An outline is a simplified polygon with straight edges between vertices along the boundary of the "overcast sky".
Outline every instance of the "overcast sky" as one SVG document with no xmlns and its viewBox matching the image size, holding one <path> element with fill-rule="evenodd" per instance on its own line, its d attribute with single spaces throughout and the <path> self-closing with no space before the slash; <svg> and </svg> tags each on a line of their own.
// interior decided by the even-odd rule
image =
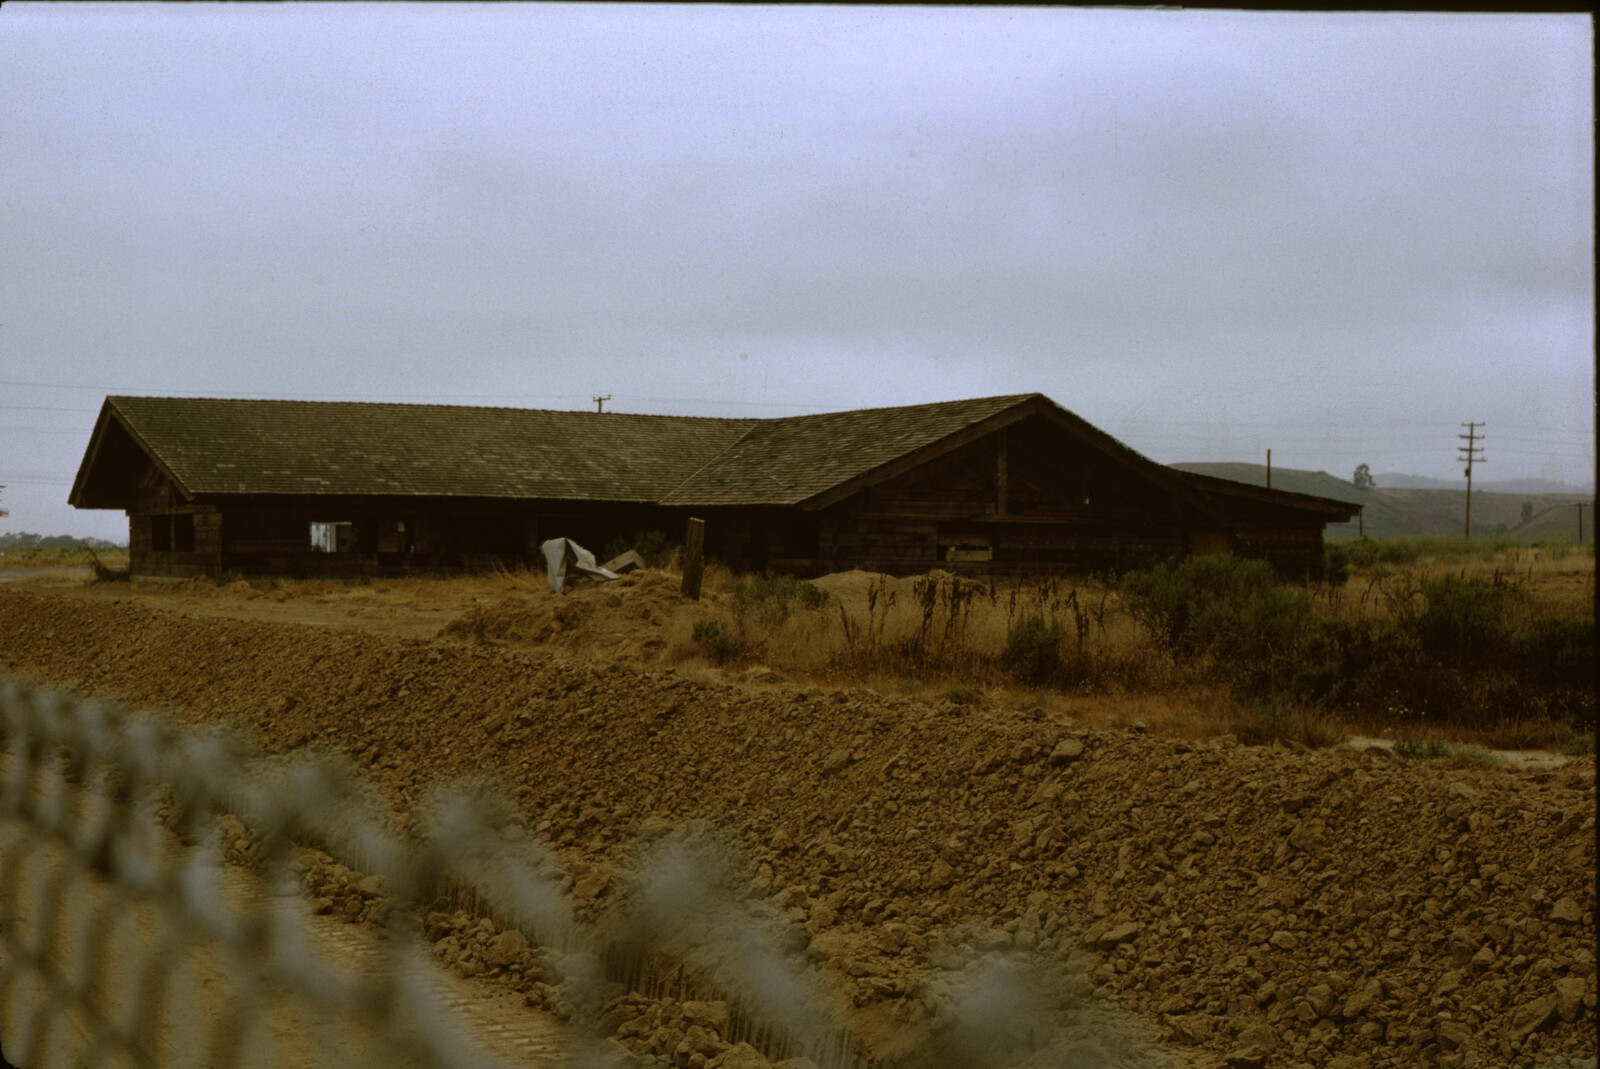
<svg viewBox="0 0 1600 1069">
<path fill-rule="evenodd" d="M 7 2 L 0 11 L 0 477 L 1 529 L 127 537 L 121 513 L 76 513 L 64 501 L 105 393 L 426 401 L 580 409 L 601 393 L 616 411 L 761 416 L 1039 391 L 1160 462 L 1242 460 L 1349 475 L 1354 466 L 1454 478 L 1461 421 L 1486 421 L 1484 480 L 1535 475 L 1586 483 L 1594 473 L 1593 60 L 1587 17 L 791 7 L 45 5 Z"/>
</svg>

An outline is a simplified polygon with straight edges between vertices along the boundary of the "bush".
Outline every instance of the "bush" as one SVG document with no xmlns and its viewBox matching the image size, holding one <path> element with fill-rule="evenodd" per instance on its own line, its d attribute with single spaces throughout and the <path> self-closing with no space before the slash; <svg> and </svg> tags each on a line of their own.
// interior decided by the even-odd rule
<svg viewBox="0 0 1600 1069">
<path fill-rule="evenodd" d="M 1584 731 L 1573 735 L 1571 739 L 1560 747 L 1560 752 L 1568 756 L 1586 756 L 1595 754 L 1595 735 L 1593 731 Z"/>
<path fill-rule="evenodd" d="M 1539 620 L 1525 632 L 1511 640 L 1511 653 L 1518 671 L 1529 681 L 1557 687 L 1586 688 L 1593 683 L 1595 664 L 1595 623 L 1593 617 L 1549 616 Z"/>
<path fill-rule="evenodd" d="M 1571 551 L 1571 543 L 1566 534 L 1557 532 L 1540 536 L 1535 540 L 1534 544 L 1548 560 L 1557 561 L 1565 559 Z"/>
<path fill-rule="evenodd" d="M 1453 660 L 1457 664 L 1484 664 L 1493 658 L 1505 641 L 1505 632 L 1501 617 L 1501 605 L 1504 589 L 1483 579 L 1446 576 L 1422 584 L 1427 607 L 1416 625 L 1423 649 L 1436 658 Z"/>
<path fill-rule="evenodd" d="M 599 558 L 601 564 L 631 550 L 638 552 L 648 568 L 659 568 L 667 566 L 681 549 L 681 544 L 660 531 L 638 531 L 630 538 L 625 536 L 614 538 L 607 542 Z"/>
<path fill-rule="evenodd" d="M 738 580 L 733 593 L 733 606 L 735 614 L 741 618 L 753 614 L 769 626 L 784 621 L 792 612 L 827 608 L 833 600 L 824 592 L 810 583 L 785 574 L 776 574 L 769 571 L 757 576 L 748 576 Z"/>
<path fill-rule="evenodd" d="M 725 628 L 718 620 L 702 619 L 694 623 L 691 636 L 694 643 L 701 648 L 709 660 L 718 665 L 722 665 L 739 659 L 745 654 L 747 647 L 745 642 Z"/>
<path fill-rule="evenodd" d="M 1425 557 L 1448 561 L 1474 560 L 1493 561 L 1498 553 L 1523 545 L 1515 537 L 1503 536 L 1477 537 L 1468 542 L 1458 537 L 1432 536 L 1400 536 L 1378 540 L 1366 537 L 1329 542 L 1325 548 L 1330 563 L 1336 556 L 1349 566 L 1367 568 L 1378 564 L 1401 565 L 1413 564 Z"/>
<path fill-rule="evenodd" d="M 1029 614 L 1018 619 L 1009 626 L 1002 662 L 1007 671 L 1020 682 L 1035 685 L 1047 683 L 1059 677 L 1063 670 L 1062 646 L 1067 634 L 1065 623 L 1055 618 L 1047 619 L 1041 614 Z"/>
<path fill-rule="evenodd" d="M 1415 739 L 1407 738 L 1396 741 L 1392 752 L 1398 757 L 1414 760 L 1425 760 L 1440 759 L 1450 756 L 1454 751 L 1448 744 L 1436 739 Z"/>
<path fill-rule="evenodd" d="M 1186 653 L 1209 652 L 1217 657 L 1258 666 L 1291 651 L 1312 618 L 1312 601 L 1307 594 L 1282 587 L 1270 563 L 1223 555 L 1194 557 L 1169 562 L 1124 577 L 1121 590 L 1132 614 L 1165 644 Z"/>
<path fill-rule="evenodd" d="M 1351 552 L 1350 543 L 1325 542 L 1324 553 L 1324 581 L 1335 587 L 1345 586 L 1350 577 Z"/>
</svg>

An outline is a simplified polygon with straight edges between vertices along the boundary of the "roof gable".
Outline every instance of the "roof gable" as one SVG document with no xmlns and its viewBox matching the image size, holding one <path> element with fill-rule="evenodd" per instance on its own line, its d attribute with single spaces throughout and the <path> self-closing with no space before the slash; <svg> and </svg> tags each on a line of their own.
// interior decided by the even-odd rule
<svg viewBox="0 0 1600 1069">
<path fill-rule="evenodd" d="M 1014 395 L 971 400 L 821 414 L 756 421 L 735 444 L 664 496 L 664 505 L 794 505 L 811 500 L 971 428 L 1026 402 L 1039 395 Z"/>
</svg>

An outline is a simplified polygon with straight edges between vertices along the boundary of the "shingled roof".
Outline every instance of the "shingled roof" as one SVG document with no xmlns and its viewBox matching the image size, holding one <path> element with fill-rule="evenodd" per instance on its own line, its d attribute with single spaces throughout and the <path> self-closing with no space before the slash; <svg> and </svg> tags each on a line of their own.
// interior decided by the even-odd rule
<svg viewBox="0 0 1600 1069">
<path fill-rule="evenodd" d="M 1131 473 L 1156 481 L 1210 512 L 1213 486 L 1166 469 L 1036 393 L 770 419 L 736 419 L 464 406 L 112 396 L 106 400 L 68 501 L 81 508 L 125 508 L 135 474 L 129 466 L 130 443 L 156 463 L 188 497 L 223 495 L 421 496 L 645 502 L 679 506 L 822 505 L 901 468 L 1036 413 L 1045 416 Z M 1337 504 L 1309 497 L 1298 505 Z"/>
<path fill-rule="evenodd" d="M 859 410 L 754 421 L 747 431 L 730 447 L 666 494 L 661 503 L 672 505 L 795 505 L 1041 396 L 1026 394 L 901 407 Z"/>
<path fill-rule="evenodd" d="M 748 420 L 459 406 L 108 396 L 70 501 L 77 505 L 85 492 L 98 441 L 113 424 L 125 430 L 188 495 L 396 495 L 630 501 L 654 501 L 734 443 L 754 421 Z"/>
</svg>

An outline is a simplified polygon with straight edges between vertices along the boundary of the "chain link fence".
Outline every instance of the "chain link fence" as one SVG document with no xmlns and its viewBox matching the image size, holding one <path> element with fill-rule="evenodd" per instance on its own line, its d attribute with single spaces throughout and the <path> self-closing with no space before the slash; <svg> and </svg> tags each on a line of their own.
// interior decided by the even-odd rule
<svg viewBox="0 0 1600 1069">
<path fill-rule="evenodd" d="M 737 868 L 710 833 L 635 844 L 624 902 L 596 924 L 577 921 L 567 875 L 552 854 L 517 830 L 502 799 L 460 788 L 406 814 L 393 813 L 350 764 L 326 755 L 262 756 L 226 733 L 181 728 L 168 719 L 48 692 L 0 676 L 0 1044 L 8 1061 L 25 1069 L 67 1066 L 285 1066 L 484 1067 L 517 1064 L 595 1069 L 666 1064 L 795 1069 L 860 1069 L 869 1063 L 842 1022 L 845 1010 L 810 982 L 794 929 L 739 903 Z M 1047 994 L 1060 986 L 1014 962 L 987 960 L 938 981 L 945 1000 L 931 1038 L 895 1062 L 941 1067 L 1149 1064 L 1101 1037 L 1091 1044 L 1047 1025 Z M 474 917 L 506 937 L 508 963 L 546 952 L 559 960 L 559 984 L 537 1013 L 506 991 L 493 998 L 442 967 L 431 946 L 445 914 Z M 630 1055 L 614 1036 L 619 1013 L 635 1011 L 640 998 L 727 1007 L 715 1025 L 717 1054 Z M 342 924 L 317 897 L 308 855 L 344 872 L 354 886 Z"/>
</svg>

